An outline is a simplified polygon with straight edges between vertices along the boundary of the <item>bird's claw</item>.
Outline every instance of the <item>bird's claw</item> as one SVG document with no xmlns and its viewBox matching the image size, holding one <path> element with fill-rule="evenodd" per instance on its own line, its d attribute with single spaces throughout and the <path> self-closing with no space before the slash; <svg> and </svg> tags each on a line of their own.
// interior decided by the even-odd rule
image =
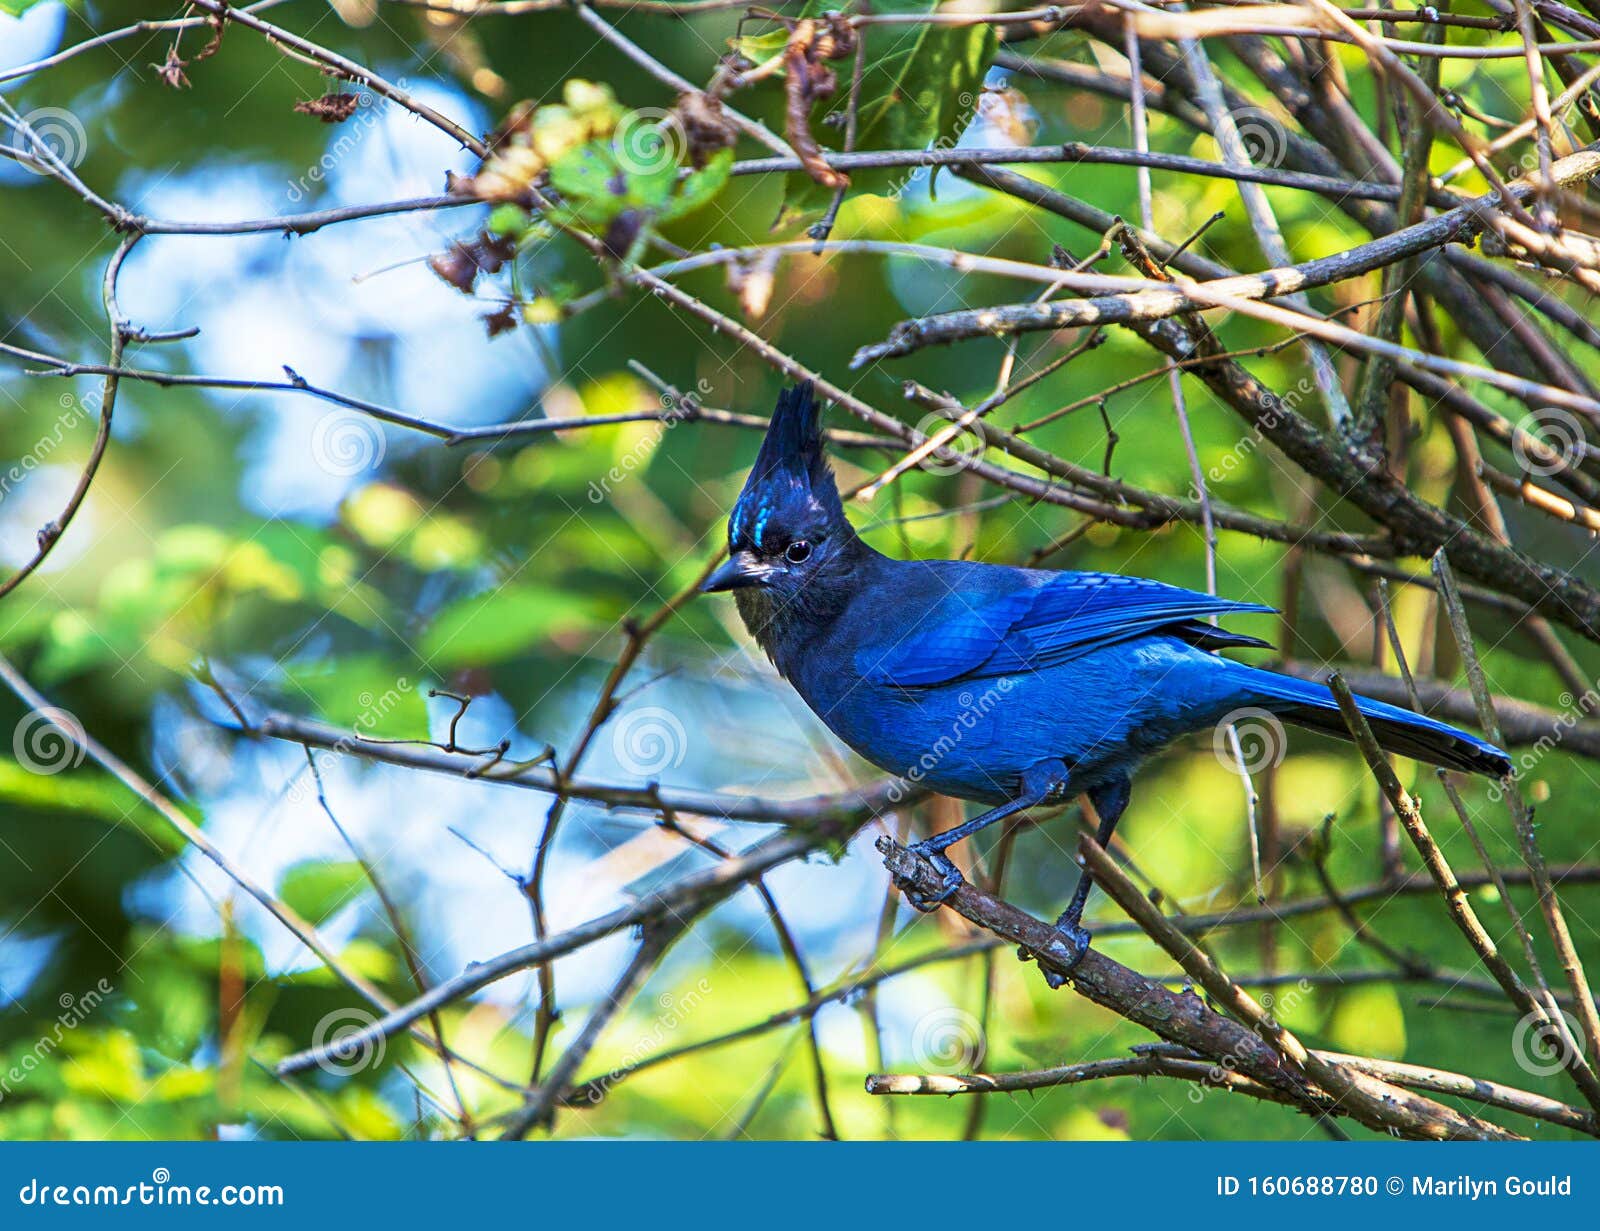
<svg viewBox="0 0 1600 1231">
<path fill-rule="evenodd" d="M 911 846 L 908 851 L 927 860 L 942 875 L 942 885 L 936 893 L 928 894 L 914 888 L 902 886 L 907 900 L 912 907 L 922 913 L 931 913 L 951 897 L 964 883 L 961 873 L 942 851 L 923 842 Z"/>
<path fill-rule="evenodd" d="M 1043 947 L 1037 950 L 1021 946 L 1018 951 L 1019 961 L 1037 960 L 1047 985 L 1053 990 L 1058 990 L 1066 983 L 1089 949 L 1091 934 L 1078 923 L 1058 923 L 1050 938 Z M 1050 965 L 1045 962 L 1046 956 L 1054 960 Z"/>
</svg>

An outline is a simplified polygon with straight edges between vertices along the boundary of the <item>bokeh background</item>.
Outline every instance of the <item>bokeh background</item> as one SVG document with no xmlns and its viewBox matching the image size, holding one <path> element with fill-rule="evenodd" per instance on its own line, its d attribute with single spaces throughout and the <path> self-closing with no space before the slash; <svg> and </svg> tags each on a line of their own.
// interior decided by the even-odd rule
<svg viewBox="0 0 1600 1231">
<path fill-rule="evenodd" d="M 399 907 L 424 977 L 435 981 L 531 937 L 524 876 L 551 800 L 536 792 L 319 754 L 325 807 L 299 745 L 240 734 L 207 675 L 255 715 L 276 709 L 385 737 L 444 740 L 459 705 L 430 688 L 471 696 L 458 739 L 525 758 L 572 747 L 626 638 L 714 554 L 758 435 L 739 426 L 642 423 L 456 447 L 296 394 L 128 383 L 120 390 L 110 451 L 86 506 L 40 572 L 0 603 L 0 648 L 50 700 L 167 792 L 239 864 L 318 924 L 350 964 L 403 1000 L 415 986 L 364 860 Z M 461 1131 L 440 1065 L 408 1041 L 290 1080 L 270 1066 L 361 1008 L 329 972 L 124 786 L 48 732 L 8 693 L 1 705 L 0 808 L 0 1076 L 0 1137 L 453 1137 Z M 129 348 L 132 366 L 276 382 L 287 366 L 311 383 L 452 426 L 659 408 L 648 372 L 716 407 L 765 416 L 781 382 L 758 358 L 648 297 L 619 291 L 572 319 L 490 335 L 484 320 L 512 294 L 603 291 L 595 261 L 573 244 L 548 243 L 463 296 L 425 263 L 483 225 L 484 208 L 374 218 L 301 236 L 150 236 L 135 248 L 120 279 L 122 313 L 149 332 L 200 328 L 192 339 Z M 158 74 L 172 35 L 141 34 L 0 86 L 19 113 L 58 112 L 86 184 L 143 215 L 226 221 L 435 194 L 476 161 L 441 133 L 381 101 L 332 126 L 293 109 L 329 88 L 317 70 L 234 28 L 177 90 Z M 1113 1056 L 1148 1038 L 1001 954 L 921 964 L 815 1014 L 835 1126 L 843 1137 L 1298 1138 L 1321 1130 L 1289 1111 L 1176 1083 L 1110 1083 L 989 1100 L 881 1099 L 862 1091 L 867 1072 L 1008 1070 Z M 1401 980 L 1331 911 L 1214 937 L 1231 972 L 1276 977 L 1281 1018 L 1317 1043 L 1555 1089 L 1554 1070 L 1518 1032 L 1431 895 L 1365 904 L 1371 926 L 1433 975 Z M 776 679 L 721 600 L 697 599 L 653 637 L 582 769 L 592 779 L 803 796 L 874 782 Z M 463 22 L 397 5 L 335 7 L 295 0 L 263 14 L 383 74 L 474 132 L 488 132 L 518 99 L 554 99 L 569 78 L 607 82 L 629 107 L 669 107 L 673 97 L 563 11 Z M 991 391 L 1004 347 L 981 341 L 852 372 L 850 354 L 911 314 L 1017 298 L 999 281 L 900 259 L 808 256 L 781 264 L 759 330 L 788 353 L 912 423 L 925 416 L 899 393 L 908 376 L 972 403 Z M 813 1137 L 820 1125 L 803 1020 L 653 1067 L 556 1123 L 561 1136 Z M 682 940 L 596 1052 L 584 1075 L 762 1021 L 805 1000 L 761 901 L 744 890 Z M 89 364 L 106 358 L 101 276 L 117 237 L 61 184 L 0 160 L 0 339 Z M 1213 911 L 1254 902 L 1243 783 L 1205 738 L 1148 768 L 1122 831 L 1129 851 L 1171 909 Z M 1091 399 L 1158 362 L 1132 335 L 1118 332 L 1007 406 L 1008 425 L 1090 398 L 1035 438 L 1064 458 L 1181 496 L 1190 474 L 1164 378 Z M 845 850 L 777 870 L 767 880 L 820 987 L 966 942 L 957 922 L 913 915 L 889 889 L 867 829 Z M 1347 749 L 1296 732 L 1288 758 L 1256 779 L 1277 824 L 1266 884 L 1275 902 L 1321 893 L 1316 860 L 1346 889 L 1380 877 L 1378 793 Z M 1369 580 L 1328 559 L 1225 533 L 1217 557 L 1219 591 L 1293 609 L 1240 623 L 1302 660 L 1372 664 L 1379 639 Z M 851 514 L 881 551 L 1019 562 L 1080 526 L 1066 509 L 1011 500 L 954 467 L 909 475 Z M 77 480 L 93 433 L 100 378 L 38 377 L 0 359 L 0 458 L 24 466 L 0 500 L 0 561 L 20 565 Z M 850 198 L 834 237 L 901 239 L 1040 262 L 1056 243 L 1085 256 L 1099 237 L 951 177 L 921 174 L 894 195 Z M 589 919 L 708 859 L 640 814 L 570 803 L 547 883 L 552 930 Z M 1233 505 L 1334 528 L 1370 529 L 1262 447 L 1242 448 L 1238 421 L 1189 382 L 1189 410 L 1202 463 L 1223 468 L 1213 494 Z M 1092 94 L 998 73 L 966 144 L 1129 143 L 1124 109 Z M 1204 588 L 1205 544 L 1191 525 L 1141 532 L 1090 524 L 1047 564 L 1128 571 Z M 527 1078 L 534 989 L 523 974 L 442 1013 L 457 1051 L 517 1082 Z M 1231 183 L 1156 175 L 1155 227 L 1179 239 L 1219 210 L 1199 249 L 1240 269 L 1262 264 Z M 48 0 L 0 22 L 0 71 L 176 6 Z M 1585 861 L 1599 840 L 1590 767 L 1556 749 L 1529 779 L 1551 862 Z M 1076 812 L 1068 808 L 1016 837 L 1006 894 L 1046 915 L 1070 892 Z M 766 242 L 783 193 L 782 177 L 750 176 L 667 233 L 685 247 Z M 737 13 L 678 21 L 608 15 L 667 64 L 703 83 L 734 32 Z M 1479 636 L 1494 686 L 1557 709 L 1578 704 L 1516 632 L 1479 610 Z M 634 944 L 621 934 L 558 962 L 562 1044 L 616 977 Z M 1268 190 L 1298 259 L 1366 238 L 1316 197 Z M 1400 587 L 1393 601 L 1415 667 L 1451 680 L 1459 664 L 1426 592 Z M 1029 168 L 1113 214 L 1136 215 L 1135 173 L 1121 167 Z M 1417 409 L 1411 486 L 1448 503 L 1457 477 L 1443 425 Z M 1586 538 L 1545 521 L 1515 527 L 1529 550 L 1596 580 Z M 1404 765 L 1458 867 L 1474 862 L 1429 772 Z M 1519 63 L 1451 64 L 1476 99 L 1516 96 Z M 1600 890 L 1574 884 L 1565 899 L 1581 952 L 1600 957 Z M 1494 854 L 1516 863 L 1508 818 L 1476 784 L 1467 793 Z M 1303 353 L 1291 347 L 1251 361 L 1280 390 L 1306 381 Z M 477 1119 L 506 1110 L 514 1096 L 465 1071 L 456 1077 Z M 1155 148 L 1215 157 L 1211 140 L 1154 115 Z M 1171 965 L 1139 939 L 1107 937 L 1106 952 L 1152 973 Z M 685 287 L 737 315 L 738 300 L 716 269 L 685 276 Z M 1034 335 L 1018 354 L 1025 373 L 1079 338 Z M 883 470 L 894 455 L 853 451 L 837 459 L 846 482 Z M 1230 346 L 1276 340 L 1254 321 L 1214 320 Z M 718 842 L 745 847 L 771 827 L 714 823 Z M 1092 64 L 1089 44 L 1063 32 L 1050 54 Z M 779 123 L 776 90 L 739 102 Z M 1321 297 L 1331 309 L 1371 291 L 1357 282 Z M 955 816 L 943 803 L 887 825 Z M 1481 913 L 1504 931 L 1504 911 L 1478 891 Z"/>
</svg>

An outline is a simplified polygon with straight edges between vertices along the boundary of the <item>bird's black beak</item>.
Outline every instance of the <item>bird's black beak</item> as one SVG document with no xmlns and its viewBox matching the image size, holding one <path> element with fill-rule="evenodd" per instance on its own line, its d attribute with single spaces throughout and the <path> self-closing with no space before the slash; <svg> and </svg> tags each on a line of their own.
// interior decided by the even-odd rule
<svg viewBox="0 0 1600 1231">
<path fill-rule="evenodd" d="M 752 552 L 740 550 L 734 553 L 715 570 L 700 586 L 701 591 L 708 593 L 736 590 L 761 584 L 770 570 Z"/>
</svg>

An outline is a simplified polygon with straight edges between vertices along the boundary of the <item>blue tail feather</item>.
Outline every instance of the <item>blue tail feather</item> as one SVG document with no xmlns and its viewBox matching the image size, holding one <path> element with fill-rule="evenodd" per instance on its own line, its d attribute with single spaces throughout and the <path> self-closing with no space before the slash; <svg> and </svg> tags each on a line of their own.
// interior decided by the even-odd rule
<svg viewBox="0 0 1600 1231">
<path fill-rule="evenodd" d="M 1486 741 L 1424 715 L 1357 694 L 1356 704 L 1367 720 L 1380 746 L 1389 752 L 1448 768 L 1500 778 L 1511 772 L 1511 760 L 1504 751 Z M 1239 669 L 1251 673 L 1246 689 L 1256 694 L 1260 704 L 1288 722 L 1344 738 L 1350 738 L 1336 700 L 1326 685 L 1240 665 Z"/>
</svg>

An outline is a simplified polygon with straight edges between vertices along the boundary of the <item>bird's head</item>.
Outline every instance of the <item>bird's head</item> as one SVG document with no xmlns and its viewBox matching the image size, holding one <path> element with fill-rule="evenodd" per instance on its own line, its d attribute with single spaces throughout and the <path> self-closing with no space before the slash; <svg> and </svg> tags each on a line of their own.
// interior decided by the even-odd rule
<svg viewBox="0 0 1600 1231">
<path fill-rule="evenodd" d="M 741 600 L 762 600 L 786 607 L 799 601 L 807 585 L 827 576 L 845 561 L 856 536 L 844 514 L 834 477 L 824 455 L 820 413 L 810 381 L 781 392 L 757 459 L 728 521 L 729 557 L 700 587 L 705 591 L 739 591 Z"/>
</svg>

